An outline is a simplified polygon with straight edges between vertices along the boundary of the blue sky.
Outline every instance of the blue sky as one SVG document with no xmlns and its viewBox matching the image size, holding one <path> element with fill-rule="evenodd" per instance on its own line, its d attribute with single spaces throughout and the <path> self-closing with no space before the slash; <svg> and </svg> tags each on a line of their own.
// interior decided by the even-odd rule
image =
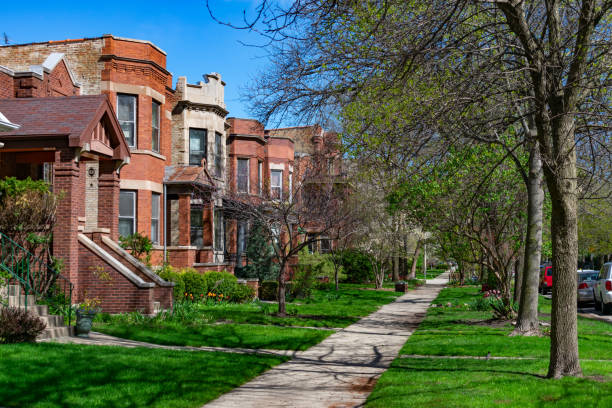
<svg viewBox="0 0 612 408">
<path fill-rule="evenodd" d="M 241 91 L 257 73 L 265 68 L 267 62 L 264 49 L 241 45 L 239 41 L 255 44 L 262 41 L 257 35 L 243 30 L 236 30 L 219 24 L 211 19 L 206 8 L 205 0 L 197 1 L 188 0 L 180 1 L 105 0 L 101 1 L 81 1 L 77 2 L 57 1 L 5 2 L 2 7 L 2 21 L 0 33 L 6 32 L 12 44 L 99 36 L 108 33 L 118 36 L 151 41 L 167 53 L 167 69 L 172 72 L 175 83 L 178 76 L 186 76 L 189 83 L 194 83 L 202 79 L 202 73 L 220 72 L 226 84 L 226 103 L 231 116 L 250 117 L 246 104 L 241 101 Z M 211 7 L 222 21 L 241 22 L 243 10 L 252 12 L 257 0 L 210 0 Z"/>
</svg>

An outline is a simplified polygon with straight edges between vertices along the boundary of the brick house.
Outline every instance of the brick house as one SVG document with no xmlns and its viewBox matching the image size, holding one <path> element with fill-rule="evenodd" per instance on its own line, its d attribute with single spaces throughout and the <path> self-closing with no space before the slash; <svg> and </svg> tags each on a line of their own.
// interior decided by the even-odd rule
<svg viewBox="0 0 612 408">
<path fill-rule="evenodd" d="M 171 288 L 148 269 L 116 245 L 119 236 L 137 232 L 149 236 L 155 244 L 151 264 L 160 265 L 165 261 L 176 267 L 192 267 L 198 270 L 233 270 L 235 264 L 242 264 L 248 227 L 223 217 L 223 197 L 229 190 L 258 196 L 265 188 L 281 196 L 292 188 L 295 161 L 309 160 L 322 150 L 324 139 L 334 137 L 318 126 L 266 130 L 262 124 L 252 119 L 229 118 L 224 99 L 224 82 L 218 73 L 207 74 L 201 82 L 190 85 L 185 77 L 179 77 L 174 88 L 172 74 L 166 70 L 166 53 L 150 42 L 107 35 L 100 37 L 4 46 L 0 48 L 0 108 L 7 120 L 23 127 L 0 135 L 0 141 L 6 144 L 0 155 L 0 177 L 7 175 L 48 179 L 56 189 L 68 191 L 57 227 L 68 239 L 54 246 L 54 255 L 68 259 L 66 273 L 78 288 L 77 300 L 83 297 L 85 288 L 109 299 L 104 307 L 108 312 L 141 309 L 152 311 L 156 304 L 167 308 Z M 97 123 L 91 141 L 84 135 L 79 145 L 67 146 L 44 142 L 42 133 L 28 135 L 30 144 L 45 153 L 18 152 L 26 145 L 11 141 L 28 128 L 31 118 L 10 108 L 26 101 L 49 111 L 50 118 L 74 109 L 68 121 L 76 121 L 80 101 L 88 101 L 102 113 L 79 118 L 79 123 Z M 99 262 L 114 270 L 118 281 L 132 282 L 114 290 L 94 284 L 89 270 Z M 108 139 L 122 153 L 109 160 Z M 53 109 L 48 97 L 63 98 L 67 101 Z M 69 167 L 70 182 L 63 182 L 66 171 Z M 340 174 L 340 166 L 332 167 L 334 174 Z M 29 167 L 15 161 L 10 157 L 29 163 Z"/>
</svg>

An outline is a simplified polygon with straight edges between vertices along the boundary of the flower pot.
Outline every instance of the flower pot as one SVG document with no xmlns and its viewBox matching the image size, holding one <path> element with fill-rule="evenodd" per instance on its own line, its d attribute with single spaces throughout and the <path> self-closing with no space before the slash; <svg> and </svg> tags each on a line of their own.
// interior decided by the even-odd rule
<svg viewBox="0 0 612 408">
<path fill-rule="evenodd" d="M 97 310 L 87 310 L 77 309 L 76 314 L 77 318 L 76 325 L 76 334 L 78 337 L 89 338 L 89 332 L 91 331 L 94 318 L 97 313 Z"/>
</svg>

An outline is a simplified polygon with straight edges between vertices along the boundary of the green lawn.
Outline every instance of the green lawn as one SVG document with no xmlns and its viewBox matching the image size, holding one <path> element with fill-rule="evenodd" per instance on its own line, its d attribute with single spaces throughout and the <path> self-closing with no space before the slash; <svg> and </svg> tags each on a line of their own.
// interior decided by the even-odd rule
<svg viewBox="0 0 612 408">
<path fill-rule="evenodd" d="M 400 293 L 385 291 L 366 290 L 344 285 L 341 290 L 314 290 L 311 299 L 299 299 L 287 305 L 287 317 L 276 317 L 277 303 L 254 302 L 246 304 L 199 304 L 195 306 L 195 315 L 186 322 L 166 321 L 145 318 L 135 321 L 118 316 L 112 317 L 105 322 L 95 321 L 94 330 L 124 338 L 160 344 L 176 345 L 234 347 L 298 350 L 304 350 L 318 343 L 334 332 L 329 330 L 319 330 L 285 326 L 304 326 L 334 328 L 347 326 L 375 311 L 382 305 L 393 301 Z"/>
<path fill-rule="evenodd" d="M 439 269 L 429 269 L 427 272 L 426 278 L 429 279 L 433 279 L 437 277 L 441 274 L 445 272 L 445 270 Z M 424 275 L 422 270 L 421 270 L 416 273 L 416 279 L 425 279 L 425 275 Z"/>
<path fill-rule="evenodd" d="M 176 351 L 154 349 L 71 345 L 47 343 L 0 346 L 0 406 L 11 407 L 39 407 L 43 408 L 66 407 L 198 407 L 240 385 L 273 366 L 287 360 L 279 357 L 222 353 Z"/>
<path fill-rule="evenodd" d="M 334 331 L 270 326 L 262 326 L 243 324 L 225 324 L 221 325 L 199 324 L 192 325 L 173 322 L 150 321 L 138 324 L 118 322 L 114 323 L 95 323 L 94 330 L 122 338 L 158 344 L 184 346 L 208 346 L 238 348 L 294 350 L 305 350 L 321 341 Z"/>
<path fill-rule="evenodd" d="M 612 351 L 609 346 L 612 333 L 612 326 L 606 323 L 579 318 L 579 346 L 581 359 L 604 359 L 610 362 L 581 361 L 585 378 L 567 378 L 560 380 L 549 380 L 544 378 L 547 371 L 550 342 L 549 337 L 508 337 L 513 327 L 509 324 L 491 324 L 492 313 L 471 311 L 464 305 L 479 296 L 477 287 L 445 288 L 433 303 L 446 305 L 450 303 L 450 307 L 430 308 L 426 317 L 417 330 L 408 340 L 390 369 L 382 376 L 368 400 L 368 407 L 422 406 L 427 407 L 477 407 L 500 406 L 516 407 L 565 406 L 569 407 L 612 406 Z M 536 358 L 532 360 L 499 360 L 404 358 L 400 356 L 410 354 L 448 356 L 454 355 L 485 356 L 488 351 L 493 356 L 515 356 Z M 549 320 L 550 301 L 541 297 L 540 308 L 543 320 Z"/>
</svg>

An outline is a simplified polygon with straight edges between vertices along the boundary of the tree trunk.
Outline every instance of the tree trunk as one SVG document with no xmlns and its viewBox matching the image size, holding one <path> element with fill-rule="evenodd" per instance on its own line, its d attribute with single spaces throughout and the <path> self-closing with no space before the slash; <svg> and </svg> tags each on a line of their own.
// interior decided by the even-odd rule
<svg viewBox="0 0 612 408">
<path fill-rule="evenodd" d="M 400 266 L 400 257 L 398 256 L 393 256 L 392 261 L 393 266 L 392 271 L 392 278 L 393 282 L 396 282 L 400 280 L 399 276 Z"/>
<path fill-rule="evenodd" d="M 278 277 L 278 316 L 286 316 L 286 295 L 285 297 L 286 292 L 285 271 L 285 263 L 280 264 L 280 269 Z"/>
<path fill-rule="evenodd" d="M 547 164 L 544 168 L 548 189 L 551 196 L 552 210 L 551 229 L 553 274 L 551 328 L 551 347 L 548 377 L 553 378 L 582 375 L 579 360 L 577 333 L 577 285 L 576 272 L 578 253 L 577 236 L 577 199 L 576 160 L 574 144 L 573 121 L 566 117 L 556 119 L 552 130 L 556 145 L 554 150 L 556 157 L 549 159 L 551 164 Z"/>
<path fill-rule="evenodd" d="M 515 278 L 514 283 L 514 289 L 513 300 L 517 305 L 520 304 L 520 300 L 522 295 L 521 291 L 523 282 L 523 268 L 524 260 L 523 256 L 518 256 L 515 262 L 514 273 Z"/>
<path fill-rule="evenodd" d="M 411 269 L 409 278 L 411 279 L 415 279 L 416 277 L 416 272 L 417 264 L 420 248 L 420 240 L 418 240 L 416 244 L 416 245 L 412 261 Z"/>
<path fill-rule="evenodd" d="M 518 315 L 514 335 L 540 335 L 538 313 L 538 288 L 539 284 L 542 241 L 543 210 L 544 194 L 542 183 L 542 165 L 538 144 L 534 143 L 531 147 L 529 162 L 529 168 L 527 189 L 528 195 L 527 232 L 525 245 L 524 266 Z"/>
</svg>

